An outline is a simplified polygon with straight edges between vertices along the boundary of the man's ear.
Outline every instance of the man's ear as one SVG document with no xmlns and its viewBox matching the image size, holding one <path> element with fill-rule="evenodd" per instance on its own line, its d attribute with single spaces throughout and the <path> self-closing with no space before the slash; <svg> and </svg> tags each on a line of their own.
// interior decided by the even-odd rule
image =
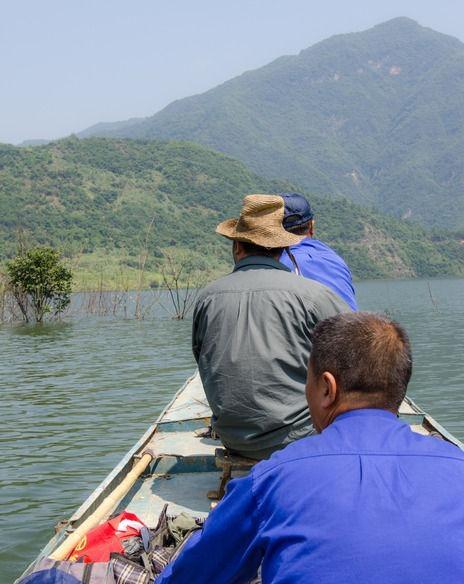
<svg viewBox="0 0 464 584">
<path fill-rule="evenodd" d="M 321 405 L 325 408 L 329 408 L 336 402 L 338 397 L 339 391 L 335 377 L 330 372 L 326 371 L 322 373 L 322 394 Z"/>
<path fill-rule="evenodd" d="M 315 221 L 313 218 L 310 222 L 308 230 L 309 232 L 310 237 L 313 237 L 315 232 Z"/>
<path fill-rule="evenodd" d="M 237 262 L 240 258 L 240 249 L 239 242 L 235 240 L 233 240 L 232 249 L 232 255 L 235 262 Z"/>
<path fill-rule="evenodd" d="M 236 263 L 245 257 L 246 257 L 246 253 L 244 250 L 243 242 L 235 240 L 233 242 L 233 255 L 235 263 Z"/>
</svg>

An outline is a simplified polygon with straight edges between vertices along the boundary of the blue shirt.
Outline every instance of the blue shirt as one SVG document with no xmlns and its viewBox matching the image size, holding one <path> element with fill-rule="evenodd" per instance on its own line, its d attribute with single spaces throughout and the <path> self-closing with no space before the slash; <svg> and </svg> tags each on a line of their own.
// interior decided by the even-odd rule
<svg viewBox="0 0 464 584">
<path fill-rule="evenodd" d="M 175 562 L 166 568 L 159 581 L 163 584 L 236 584 L 248 582 L 262 564 L 262 584 L 407 584 L 462 584 L 464 580 L 464 453 L 451 443 L 412 432 L 409 426 L 387 411 L 363 409 L 342 414 L 319 435 L 299 440 L 255 466 L 248 476 L 231 482 L 226 496 L 210 515 L 203 529 L 188 543 Z"/>
<path fill-rule="evenodd" d="M 298 244 L 289 248 L 296 259 L 301 274 L 303 277 L 315 280 L 325 285 L 338 294 L 353 310 L 357 310 L 357 306 L 351 273 L 347 265 L 339 255 L 326 244 L 318 240 L 307 237 Z M 282 263 L 293 271 L 295 270 L 294 266 L 285 250 L 280 259 L 281 264 Z"/>
</svg>

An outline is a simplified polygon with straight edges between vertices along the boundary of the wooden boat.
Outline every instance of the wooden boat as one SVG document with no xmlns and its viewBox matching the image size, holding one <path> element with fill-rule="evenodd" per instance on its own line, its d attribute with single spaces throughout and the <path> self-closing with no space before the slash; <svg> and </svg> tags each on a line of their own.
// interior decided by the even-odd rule
<svg viewBox="0 0 464 584">
<path fill-rule="evenodd" d="M 212 506 L 211 493 L 218 490 L 224 476 L 226 481 L 231 471 L 234 477 L 247 472 L 246 458 L 227 465 L 217 450 L 222 447 L 219 440 L 206 436 L 210 421 L 211 414 L 198 373 L 188 379 L 156 421 L 87 499 L 67 521 L 61 522 L 56 527 L 56 533 L 23 575 L 28 574 L 42 557 L 52 555 L 64 540 L 100 508 L 103 501 L 123 482 L 142 453 L 148 449 L 154 454 L 146 469 L 125 495 L 107 510 L 101 521 L 105 520 L 108 516 L 126 509 L 136 514 L 150 527 L 154 527 L 163 508 L 167 502 L 169 515 L 176 515 L 184 511 L 196 517 L 206 517 Z M 464 450 L 464 445 L 415 404 L 410 398 L 406 397 L 400 409 L 400 417 L 411 425 L 412 431 L 446 440 Z"/>
</svg>

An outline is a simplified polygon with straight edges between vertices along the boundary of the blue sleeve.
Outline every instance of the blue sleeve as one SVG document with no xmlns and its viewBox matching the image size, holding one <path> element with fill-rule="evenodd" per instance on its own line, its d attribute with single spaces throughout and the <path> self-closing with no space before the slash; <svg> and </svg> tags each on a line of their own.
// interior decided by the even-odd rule
<svg viewBox="0 0 464 584">
<path fill-rule="evenodd" d="M 209 581 L 218 584 L 244 584 L 250 582 L 256 574 L 263 555 L 259 540 L 259 522 L 252 487 L 251 473 L 247 477 L 231 481 L 225 497 L 211 513 L 205 523 L 203 529 L 191 538 L 176 560 L 167 566 L 157 580 L 155 584 L 204 584 Z"/>
</svg>

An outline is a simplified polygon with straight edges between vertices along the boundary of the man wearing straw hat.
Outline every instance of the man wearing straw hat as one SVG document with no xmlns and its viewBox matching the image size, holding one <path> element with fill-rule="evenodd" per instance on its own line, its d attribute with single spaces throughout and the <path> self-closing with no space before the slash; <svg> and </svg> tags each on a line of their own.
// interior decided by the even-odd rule
<svg viewBox="0 0 464 584">
<path fill-rule="evenodd" d="M 235 264 L 233 272 L 207 286 L 200 294 L 194 311 L 192 340 L 193 350 L 208 401 L 213 413 L 212 421 L 213 429 L 227 448 L 249 458 L 262 459 L 289 443 L 310 433 L 312 429 L 305 397 L 306 368 L 309 357 L 313 329 L 320 320 L 351 309 L 338 295 L 323 284 L 294 275 L 279 260 L 284 249 L 299 242 L 303 236 L 290 233 L 283 228 L 284 200 L 282 196 L 255 194 L 245 196 L 239 219 L 226 220 L 218 225 L 216 232 L 233 241 L 232 252 Z"/>
</svg>

